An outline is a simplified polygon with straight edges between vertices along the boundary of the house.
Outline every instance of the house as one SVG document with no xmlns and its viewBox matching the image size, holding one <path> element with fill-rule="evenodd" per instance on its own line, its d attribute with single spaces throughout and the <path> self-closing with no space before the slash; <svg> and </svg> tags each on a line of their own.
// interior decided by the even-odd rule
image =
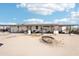
<svg viewBox="0 0 79 59">
<path fill-rule="evenodd" d="M 70 30 L 72 26 L 76 26 L 77 25 L 73 25 L 63 24 L 21 24 L 17 25 L 0 25 L 0 31 L 3 30 L 13 33 L 25 33 L 29 34 L 34 33 L 52 33 L 56 34 L 63 33 L 69 33 Z"/>
</svg>

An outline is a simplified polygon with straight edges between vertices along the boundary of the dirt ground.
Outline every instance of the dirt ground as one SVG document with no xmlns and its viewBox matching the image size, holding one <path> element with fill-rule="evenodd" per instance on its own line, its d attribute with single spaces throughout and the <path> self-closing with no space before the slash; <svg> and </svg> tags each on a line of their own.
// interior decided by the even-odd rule
<svg viewBox="0 0 79 59">
<path fill-rule="evenodd" d="M 41 41 L 41 36 L 43 35 L 30 35 L 18 33 L 4 33 L 0 32 L 0 43 L 4 43 L 3 44 L 0 48 L 0 55 L 3 56 L 72 56 L 73 55 L 78 56 L 79 54 L 79 35 L 73 34 L 74 35 L 64 34 L 56 34 L 58 35 L 50 34 L 45 34 L 53 37 L 60 43 L 56 45 L 50 45 L 46 43 L 42 42 Z"/>
</svg>

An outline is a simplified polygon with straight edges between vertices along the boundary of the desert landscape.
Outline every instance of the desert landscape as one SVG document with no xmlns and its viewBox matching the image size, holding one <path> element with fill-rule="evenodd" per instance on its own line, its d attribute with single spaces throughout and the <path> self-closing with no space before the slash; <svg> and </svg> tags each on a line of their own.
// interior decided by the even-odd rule
<svg viewBox="0 0 79 59">
<path fill-rule="evenodd" d="M 41 34 L 43 35 L 40 34 L 36 35 L 38 34 L 33 34 L 29 35 L 22 33 L 12 33 L 4 32 L 0 32 L 0 43 L 4 44 L 1 46 L 0 47 L 0 55 L 5 56 L 72 56 L 73 55 L 78 56 L 79 54 L 79 35 L 75 34 L 72 35 L 68 34 L 56 34 L 58 35 L 50 34 Z M 55 40 L 56 40 L 60 43 L 56 44 L 48 44 L 44 42 L 41 41 L 41 37 L 44 35 L 47 35 L 55 38 Z"/>
</svg>

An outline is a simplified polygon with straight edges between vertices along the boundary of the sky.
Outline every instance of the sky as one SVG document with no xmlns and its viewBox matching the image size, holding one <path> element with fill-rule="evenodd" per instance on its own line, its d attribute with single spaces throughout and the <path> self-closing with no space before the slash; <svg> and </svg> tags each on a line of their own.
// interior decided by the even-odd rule
<svg viewBox="0 0 79 59">
<path fill-rule="evenodd" d="M 22 24 L 27 23 L 25 24 L 29 23 L 33 23 L 35 24 L 38 23 L 36 24 L 40 23 L 44 24 L 44 23 L 48 24 L 52 23 L 61 24 L 78 24 L 79 22 L 79 3 L 0 3 L 0 24 Z"/>
</svg>

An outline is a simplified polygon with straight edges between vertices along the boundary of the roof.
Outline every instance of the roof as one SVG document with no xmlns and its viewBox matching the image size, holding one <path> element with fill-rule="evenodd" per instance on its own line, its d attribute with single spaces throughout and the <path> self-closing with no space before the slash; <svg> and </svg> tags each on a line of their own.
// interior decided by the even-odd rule
<svg viewBox="0 0 79 59">
<path fill-rule="evenodd" d="M 48 26 L 79 26 L 79 24 L 7 24 L 9 25 L 5 24 L 7 25 L 3 24 L 0 24 L 0 26 L 34 26 L 38 25 L 45 26 L 43 25 Z"/>
</svg>

